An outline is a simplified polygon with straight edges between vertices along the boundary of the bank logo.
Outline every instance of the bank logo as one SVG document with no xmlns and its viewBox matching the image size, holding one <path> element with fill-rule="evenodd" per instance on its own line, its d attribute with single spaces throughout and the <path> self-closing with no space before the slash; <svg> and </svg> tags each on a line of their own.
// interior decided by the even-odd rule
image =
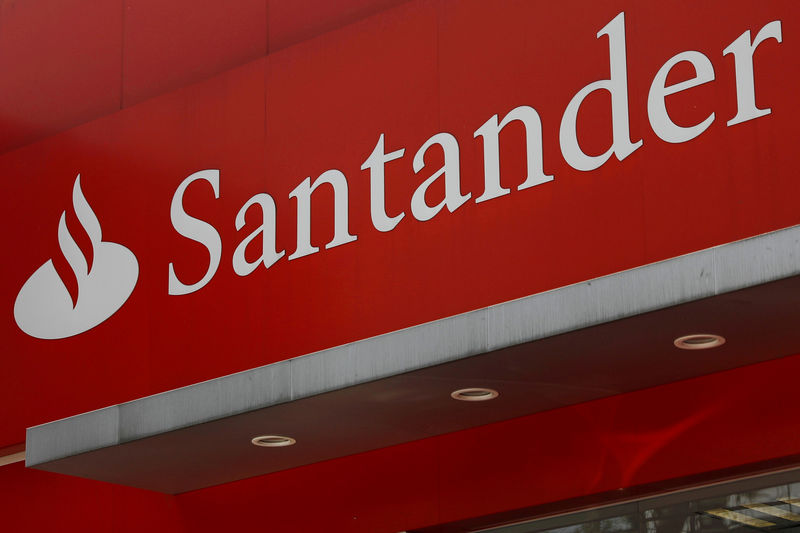
<svg viewBox="0 0 800 533">
<path fill-rule="evenodd" d="M 91 329 L 104 321 L 116 312 L 130 296 L 138 279 L 138 262 L 133 253 L 122 245 L 102 240 L 101 225 L 82 192 L 78 174 L 73 187 L 72 199 L 76 217 L 91 241 L 92 257 L 90 263 L 66 226 L 66 212 L 62 212 L 58 226 L 58 241 L 61 252 L 74 273 L 77 283 L 77 294 L 74 300 L 66 285 L 58 273 L 51 259 L 36 270 L 21 288 L 14 305 L 14 317 L 19 328 L 30 336 L 42 339 L 58 339 L 73 336 Z"/>
</svg>

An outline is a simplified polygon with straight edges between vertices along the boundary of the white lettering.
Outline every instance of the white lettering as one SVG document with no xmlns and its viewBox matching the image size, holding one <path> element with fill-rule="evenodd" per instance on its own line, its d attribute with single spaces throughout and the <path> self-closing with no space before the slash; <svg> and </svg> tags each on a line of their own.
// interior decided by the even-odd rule
<svg viewBox="0 0 800 533">
<path fill-rule="evenodd" d="M 297 250 L 287 258 L 292 260 L 318 252 L 319 248 L 311 245 L 311 194 L 323 183 L 330 184 L 334 190 L 334 238 L 324 247 L 328 249 L 357 240 L 357 237 L 349 233 L 348 226 L 348 184 L 345 176 L 340 170 L 333 169 L 323 172 L 312 185 L 310 176 L 302 182 L 289 194 L 289 198 L 297 198 Z"/>
<path fill-rule="evenodd" d="M 235 226 L 238 232 L 245 224 L 246 213 L 250 207 L 257 205 L 261 208 L 262 224 L 239 244 L 233 253 L 233 269 L 238 276 L 246 276 L 253 272 L 260 263 L 267 269 L 285 255 L 285 251 L 276 252 L 276 207 L 273 199 L 269 194 L 260 193 L 249 199 L 238 212 L 235 219 Z M 262 237 L 262 252 L 260 258 L 253 262 L 248 262 L 245 256 L 247 247 L 260 233 Z"/>
<path fill-rule="evenodd" d="M 445 205 L 451 213 L 466 202 L 471 197 L 470 193 L 463 195 L 460 190 L 460 173 L 459 146 L 455 137 L 448 133 L 439 133 L 428 139 L 414 156 L 413 165 L 414 172 L 418 173 L 425 166 L 424 159 L 425 153 L 434 144 L 441 145 L 444 155 L 444 161 L 443 166 L 421 184 L 413 194 L 411 204 L 412 213 L 417 220 L 426 221 L 434 217 Z M 425 200 L 425 195 L 428 187 L 442 175 L 445 175 L 445 198 L 435 206 L 428 206 Z"/>
<path fill-rule="evenodd" d="M 656 75 L 651 85 L 648 97 L 648 113 L 650 124 L 654 131 L 662 140 L 672 143 L 679 143 L 686 142 L 700 135 L 712 124 L 715 118 L 715 113 L 711 114 L 699 124 L 689 127 L 680 127 L 672 121 L 666 108 L 665 97 L 715 80 L 715 75 L 711 61 L 702 53 L 695 51 L 687 51 L 676 55 L 664 64 Z M 686 61 L 692 64 L 696 74 L 694 78 L 666 87 L 666 80 L 671 69 L 682 61 Z"/>
<path fill-rule="evenodd" d="M 395 228 L 406 214 L 402 212 L 394 217 L 387 216 L 385 208 L 385 164 L 389 162 L 403 157 L 405 149 L 401 149 L 385 154 L 384 135 L 382 133 L 373 151 L 362 165 L 361 170 L 370 169 L 370 206 L 372 223 L 376 229 L 382 232 L 388 232 Z"/>
<path fill-rule="evenodd" d="M 621 161 L 643 145 L 642 139 L 634 143 L 630 139 L 628 105 L 627 70 L 624 12 L 622 12 L 597 33 L 597 38 L 607 34 L 609 41 L 610 79 L 593 82 L 582 89 L 572 98 L 565 111 L 560 126 L 560 143 L 563 156 L 569 165 L 578 170 L 589 171 L 598 168 L 608 160 L 612 153 Z M 579 144 L 577 136 L 577 115 L 583 101 L 591 93 L 600 89 L 607 90 L 611 95 L 612 117 L 612 144 L 608 151 L 601 155 L 591 156 L 584 153 Z"/>
<path fill-rule="evenodd" d="M 755 97 L 753 55 L 757 47 L 764 41 L 770 38 L 775 39 L 778 43 L 782 43 L 782 30 L 780 21 L 776 20 L 765 25 L 757 34 L 755 40 L 751 43 L 749 30 L 745 32 L 723 50 L 723 55 L 734 54 L 737 95 L 737 114 L 727 122 L 727 127 L 737 124 L 770 114 L 771 108 L 761 109 L 757 107 Z"/>
<path fill-rule="evenodd" d="M 210 169 L 197 172 L 189 176 L 179 185 L 174 194 L 171 202 L 170 215 L 173 226 L 179 234 L 202 244 L 207 248 L 210 257 L 207 271 L 199 281 L 193 284 L 185 284 L 178 279 L 175 273 L 173 262 L 168 265 L 168 295 L 184 295 L 197 291 L 206 285 L 212 278 L 216 272 L 221 258 L 222 244 L 220 235 L 212 225 L 189 215 L 183 209 L 183 195 L 190 184 L 198 180 L 204 180 L 211 184 L 215 198 L 219 198 L 219 169 Z"/>
<path fill-rule="evenodd" d="M 559 128 L 559 144 L 566 163 L 578 171 L 592 171 L 606 163 L 614 155 L 620 162 L 644 145 L 642 140 L 632 141 L 630 130 L 625 15 L 622 11 L 595 34 L 597 38 L 608 37 L 609 77 L 588 84 L 573 96 L 563 113 Z M 474 139 L 480 138 L 483 149 L 483 191 L 475 200 L 477 204 L 510 194 L 512 187 L 503 187 L 501 177 L 500 134 L 510 124 L 516 120 L 524 127 L 526 176 L 515 190 L 522 190 L 555 180 L 544 169 L 543 121 L 535 108 L 520 104 L 501 118 L 496 113 L 474 131 Z M 713 124 L 717 116 L 712 111 L 700 122 L 687 126 L 677 125 L 667 110 L 667 97 L 714 81 L 716 74 L 710 58 L 699 51 L 684 51 L 672 57 L 661 66 L 650 84 L 647 101 L 647 114 L 652 129 L 659 138 L 668 143 L 685 143 L 699 136 Z M 445 209 L 452 213 L 472 198 L 472 192 L 462 193 L 459 141 L 451 133 L 441 132 L 428 138 L 413 156 L 413 173 L 418 176 L 426 166 L 426 157 L 435 144 L 442 150 L 442 163 L 418 184 L 411 197 L 410 212 L 417 221 L 429 221 Z M 311 218 L 313 192 L 326 183 L 333 192 L 333 237 L 324 247 L 328 249 L 358 240 L 349 230 L 349 183 L 343 171 L 330 168 L 315 179 L 307 177 L 288 194 L 297 201 L 296 249 L 287 259 L 292 260 L 319 252 L 319 247 L 312 245 Z M 170 295 L 189 294 L 206 286 L 217 272 L 222 252 L 220 233 L 210 223 L 186 214 L 183 197 L 191 183 L 202 180 L 210 183 L 215 198 L 219 198 L 220 170 L 208 169 L 189 175 L 176 189 L 170 207 L 171 222 L 178 234 L 204 246 L 209 255 L 209 264 L 201 279 L 194 283 L 185 283 L 176 276 L 174 263 L 169 263 L 168 291 Z M 251 209 L 258 205 L 261 215 L 260 225 L 237 244 L 232 257 L 233 271 L 240 276 L 251 275 L 261 264 L 267 270 L 288 253 L 277 249 L 277 209 L 275 199 L 269 193 L 259 193 L 250 198 L 235 215 L 235 229 L 242 232 Z M 758 45 L 771 38 L 782 44 L 781 21 L 777 20 L 765 25 L 751 41 L 750 31 L 744 32 L 724 50 L 723 55 L 733 54 L 735 62 L 737 113 L 727 124 L 732 125 L 770 114 L 772 109 L 758 109 L 755 98 L 753 58 Z M 369 197 L 371 222 L 378 232 L 391 232 L 405 217 L 407 209 L 393 215 L 387 214 L 386 165 L 405 156 L 405 147 L 386 153 L 386 134 L 381 133 L 373 150 L 359 168 L 369 171 Z M 601 155 L 590 155 L 584 152 L 578 140 L 577 121 L 582 105 L 589 95 L 600 90 L 609 92 L 611 103 L 611 146 Z M 669 85 L 667 81 L 674 68 L 682 62 L 690 63 L 695 75 L 689 79 Z M 260 241 L 261 253 L 255 261 L 247 261 L 246 252 L 254 241 Z M 443 193 L 443 198 L 435 205 L 428 204 Z"/>
<path fill-rule="evenodd" d="M 501 187 L 500 180 L 499 135 L 501 130 L 515 119 L 524 125 L 526 138 L 526 152 L 527 176 L 524 182 L 517 189 L 522 190 L 554 180 L 552 175 L 546 175 L 543 170 L 542 137 L 542 126 L 540 117 L 534 108 L 527 106 L 520 106 L 511 111 L 498 123 L 497 113 L 475 131 L 474 137 L 482 137 L 484 150 L 484 193 L 474 201 L 479 203 L 508 194 L 510 189 Z"/>
</svg>

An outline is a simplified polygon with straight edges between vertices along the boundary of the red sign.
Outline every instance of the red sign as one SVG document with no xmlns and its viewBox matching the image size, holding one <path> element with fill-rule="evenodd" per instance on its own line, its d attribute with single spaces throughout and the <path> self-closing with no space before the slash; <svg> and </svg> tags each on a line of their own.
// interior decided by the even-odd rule
<svg viewBox="0 0 800 533">
<path fill-rule="evenodd" d="M 412 2 L 362 26 L 358 24 L 273 54 L 202 83 L 173 92 L 0 157 L 7 188 L 3 200 L 5 266 L 0 295 L 7 308 L 1 327 L 12 357 L 0 383 L 8 399 L 0 445 L 21 441 L 23 427 L 618 271 L 800 222 L 793 130 L 798 122 L 796 44 L 792 29 L 799 10 L 791 3 L 727 2 L 724 17 L 708 3 L 677 13 L 663 5 L 633 4 L 624 10 L 589 3 L 580 14 L 529 3 L 493 7 L 479 2 L 454 3 L 442 9 Z"/>
</svg>

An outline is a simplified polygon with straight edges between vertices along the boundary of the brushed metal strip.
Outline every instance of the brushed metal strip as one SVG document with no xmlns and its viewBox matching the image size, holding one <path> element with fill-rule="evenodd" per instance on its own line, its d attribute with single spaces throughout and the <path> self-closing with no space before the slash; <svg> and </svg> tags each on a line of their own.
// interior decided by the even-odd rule
<svg viewBox="0 0 800 533">
<path fill-rule="evenodd" d="M 594 279 L 332 348 L 49 423 L 27 429 L 27 467 L 54 460 L 328 392 L 552 336 L 800 274 L 800 229 L 799 225 Z"/>
</svg>

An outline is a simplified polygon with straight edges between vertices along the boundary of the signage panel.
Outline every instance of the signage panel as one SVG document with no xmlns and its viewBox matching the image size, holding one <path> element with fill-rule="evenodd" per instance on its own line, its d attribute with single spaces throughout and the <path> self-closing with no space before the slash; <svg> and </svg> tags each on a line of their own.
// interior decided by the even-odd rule
<svg viewBox="0 0 800 533">
<path fill-rule="evenodd" d="M 1 207 L 7 230 L 0 238 L 6 256 L 0 292 L 6 310 L 0 327 L 11 354 L 0 384 L 6 396 L 0 445 L 21 441 L 23 427 L 581 281 L 798 223 L 795 130 L 799 120 L 796 23 L 800 14 L 792 2 L 736 2 L 694 4 L 680 11 L 663 4 L 571 2 L 543 8 L 541 3 L 415 2 L 273 54 L 199 84 L 154 99 L 0 157 L 6 185 Z"/>
</svg>

